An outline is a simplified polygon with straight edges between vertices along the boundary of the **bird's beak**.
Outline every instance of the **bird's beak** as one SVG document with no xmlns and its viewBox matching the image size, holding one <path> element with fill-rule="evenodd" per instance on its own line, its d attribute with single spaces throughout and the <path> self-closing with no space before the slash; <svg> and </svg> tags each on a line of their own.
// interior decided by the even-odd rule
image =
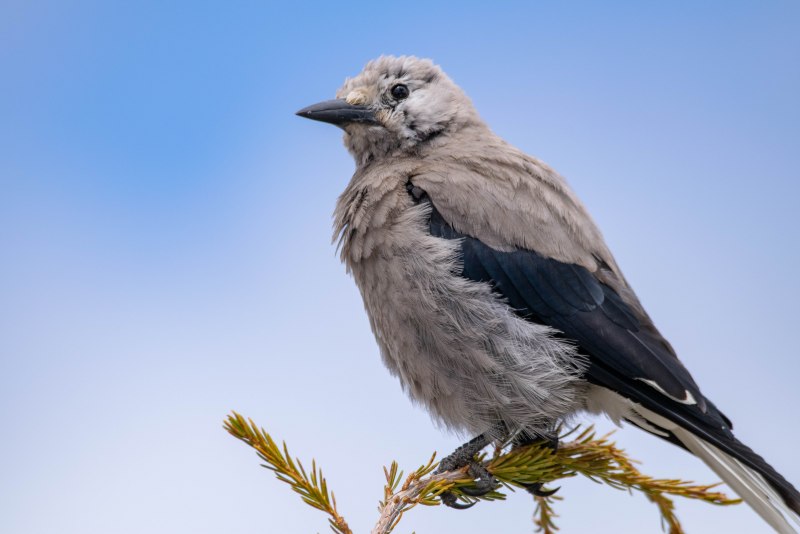
<svg viewBox="0 0 800 534">
<path fill-rule="evenodd" d="M 352 105 L 341 99 L 335 99 L 318 103 L 304 108 L 295 113 L 299 116 L 314 120 L 330 123 L 341 127 L 350 123 L 357 123 L 376 124 L 378 123 L 372 110 L 368 107 L 356 105 Z"/>
</svg>

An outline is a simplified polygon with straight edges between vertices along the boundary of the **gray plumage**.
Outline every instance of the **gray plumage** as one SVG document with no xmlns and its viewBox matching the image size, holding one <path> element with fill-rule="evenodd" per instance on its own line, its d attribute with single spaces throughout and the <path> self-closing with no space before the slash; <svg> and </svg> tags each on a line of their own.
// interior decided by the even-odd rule
<svg viewBox="0 0 800 534">
<path fill-rule="evenodd" d="M 337 99 L 301 110 L 299 115 L 336 124 L 345 129 L 344 142 L 357 164 L 356 172 L 336 205 L 334 234 L 341 248 L 341 257 L 358 285 L 384 361 L 414 401 L 426 407 L 436 420 L 457 431 L 501 437 L 520 433 L 532 436 L 548 434 L 555 425 L 581 410 L 607 413 L 615 422 L 625 420 L 682 446 L 703 459 L 779 532 L 795 532 L 784 517 L 800 513 L 800 495 L 781 475 L 732 436 L 730 422 L 702 393 L 639 303 L 583 205 L 555 171 L 496 137 L 482 121 L 464 93 L 432 62 L 411 57 L 380 57 L 338 90 Z"/>
<path fill-rule="evenodd" d="M 457 276 L 458 254 L 456 243 L 432 237 L 426 228 L 431 206 L 415 205 L 406 190 L 409 168 L 395 162 L 384 164 L 376 162 L 365 172 L 358 171 L 337 204 L 335 219 L 336 234 L 341 237 L 341 254 L 360 290 L 385 363 L 415 401 L 425 406 L 435 418 L 450 428 L 477 434 L 494 430 L 500 421 L 512 430 L 549 431 L 554 423 L 579 408 L 580 371 L 584 364 L 573 346 L 554 338 L 552 329 L 520 319 L 484 285 Z"/>
</svg>

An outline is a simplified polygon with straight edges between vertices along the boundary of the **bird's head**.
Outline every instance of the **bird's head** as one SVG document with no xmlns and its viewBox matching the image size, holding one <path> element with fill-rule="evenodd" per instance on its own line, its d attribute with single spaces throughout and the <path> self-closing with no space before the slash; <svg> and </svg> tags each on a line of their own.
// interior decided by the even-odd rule
<svg viewBox="0 0 800 534">
<path fill-rule="evenodd" d="M 432 61 L 409 56 L 383 56 L 368 63 L 360 74 L 347 80 L 336 94 L 337 98 L 309 106 L 297 112 L 299 116 L 340 126 L 345 132 L 344 140 L 346 146 L 360 164 L 385 157 L 417 152 L 439 139 L 470 125 L 481 124 L 473 105 L 466 95 Z"/>
</svg>

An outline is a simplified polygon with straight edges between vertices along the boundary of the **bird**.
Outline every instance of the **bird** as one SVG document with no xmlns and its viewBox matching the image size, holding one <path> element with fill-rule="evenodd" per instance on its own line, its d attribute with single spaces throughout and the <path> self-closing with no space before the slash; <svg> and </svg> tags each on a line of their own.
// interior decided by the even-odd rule
<svg viewBox="0 0 800 534">
<path fill-rule="evenodd" d="M 433 61 L 412 56 L 382 56 L 367 63 L 359 74 L 346 80 L 333 98 L 301 109 L 296 115 L 341 127 L 345 146 L 356 162 L 355 173 L 336 203 L 333 234 L 342 260 L 359 289 L 384 363 L 414 402 L 422 406 L 444 427 L 477 436 L 442 462 L 453 468 L 469 464 L 475 453 L 492 442 L 513 438 L 515 444 L 551 438 L 559 425 L 580 413 L 605 414 L 618 424 L 626 422 L 678 446 L 700 458 L 780 534 L 797 532 L 790 522 L 800 523 L 800 492 L 760 456 L 734 437 L 731 421 L 707 398 L 651 319 L 623 275 L 594 220 L 562 176 L 552 168 L 501 139 L 482 120 L 468 96 Z"/>
</svg>

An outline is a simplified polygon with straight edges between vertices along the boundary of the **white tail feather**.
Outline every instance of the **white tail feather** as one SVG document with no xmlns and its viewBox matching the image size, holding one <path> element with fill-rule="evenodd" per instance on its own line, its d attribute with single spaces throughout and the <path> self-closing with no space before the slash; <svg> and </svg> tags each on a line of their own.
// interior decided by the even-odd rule
<svg viewBox="0 0 800 534">
<path fill-rule="evenodd" d="M 714 472 L 769 524 L 780 534 L 793 534 L 797 532 L 787 521 L 786 517 L 790 517 L 800 525 L 800 520 L 794 512 L 786 506 L 782 499 L 766 482 L 761 475 L 711 444 L 681 428 L 677 427 L 672 432 L 690 451 L 706 463 Z"/>
<path fill-rule="evenodd" d="M 659 428 L 669 431 L 695 455 L 703 461 L 734 491 L 771 526 L 780 534 L 797 534 L 798 530 L 789 523 L 788 518 L 800 526 L 800 517 L 783 500 L 758 472 L 748 467 L 735 458 L 675 423 L 610 390 L 600 387 L 593 387 L 587 397 L 587 409 L 594 413 L 604 412 L 618 424 L 624 418 L 649 431 L 663 435 Z"/>
<path fill-rule="evenodd" d="M 782 498 L 775 492 L 759 473 L 743 464 L 735 458 L 676 424 L 638 405 L 631 403 L 634 410 L 649 422 L 668 430 L 678 439 L 695 455 L 705 463 L 762 518 L 780 534 L 797 534 L 797 530 L 788 522 L 788 517 L 800 526 L 800 517 L 786 505 Z"/>
</svg>

